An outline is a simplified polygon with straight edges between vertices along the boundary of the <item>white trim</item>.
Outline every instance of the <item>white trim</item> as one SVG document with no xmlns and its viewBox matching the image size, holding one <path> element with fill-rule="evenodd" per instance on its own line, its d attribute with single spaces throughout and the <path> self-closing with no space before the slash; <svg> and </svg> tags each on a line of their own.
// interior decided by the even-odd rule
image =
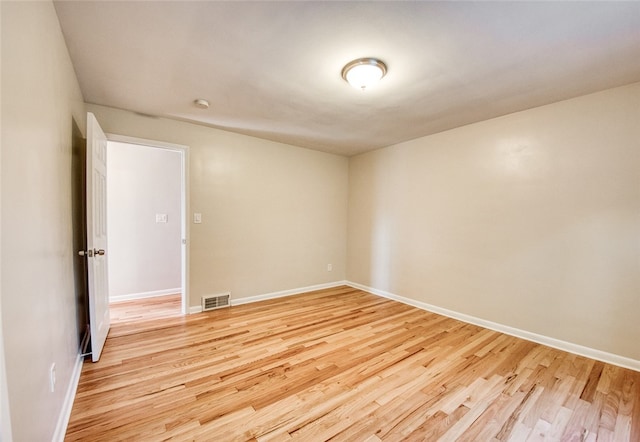
<svg viewBox="0 0 640 442">
<path fill-rule="evenodd" d="M 181 293 L 181 287 L 176 288 L 167 289 L 145 292 L 136 293 L 110 296 L 109 301 L 110 303 L 115 302 L 148 298 L 168 295 L 173 294 L 177 294 Z"/>
<path fill-rule="evenodd" d="M 313 291 L 337 287 L 350 284 L 346 281 L 342 280 L 333 282 L 304 287 L 268 293 L 254 296 L 235 299 L 231 299 L 231 306 L 241 305 L 260 301 L 274 299 Z M 202 312 L 202 306 L 191 306 L 189 309 L 189 313 L 193 314 Z"/>
<path fill-rule="evenodd" d="M 337 281 L 333 282 L 298 288 L 253 296 L 236 299 L 231 299 L 231 304 L 232 306 L 279 298 L 308 292 L 336 287 L 343 285 L 347 285 L 347 281 Z"/>
<path fill-rule="evenodd" d="M 573 343 L 561 340 L 497 323 L 447 309 L 408 298 L 353 282 L 347 280 L 346 284 L 352 287 L 383 297 L 390 299 L 428 311 L 506 334 L 568 352 L 633 370 L 640 371 L 640 361 Z"/>
<path fill-rule="evenodd" d="M 128 144 L 132 144 L 144 146 L 149 147 L 155 147 L 167 149 L 172 150 L 188 150 L 188 146 L 179 144 L 169 143 L 161 141 L 152 140 L 140 138 L 121 135 L 109 133 L 105 133 L 109 142 L 110 141 Z"/>
<path fill-rule="evenodd" d="M 52 442 L 60 442 L 64 441 L 74 401 L 76 394 L 84 359 L 81 354 L 78 354 L 75 363 L 73 370 L 62 407 L 59 415 L 58 420 L 54 434 L 52 438 Z"/>
</svg>

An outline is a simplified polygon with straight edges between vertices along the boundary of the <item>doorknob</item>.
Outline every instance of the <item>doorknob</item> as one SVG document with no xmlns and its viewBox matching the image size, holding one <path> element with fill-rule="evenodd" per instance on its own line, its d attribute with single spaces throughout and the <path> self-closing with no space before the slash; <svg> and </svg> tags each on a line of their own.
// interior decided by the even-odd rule
<svg viewBox="0 0 640 442">
<path fill-rule="evenodd" d="M 98 256 L 96 255 L 104 256 L 106 253 L 104 249 L 94 249 L 92 250 L 88 250 L 86 251 L 82 250 L 78 252 L 78 255 L 84 257 L 89 257 Z"/>
</svg>

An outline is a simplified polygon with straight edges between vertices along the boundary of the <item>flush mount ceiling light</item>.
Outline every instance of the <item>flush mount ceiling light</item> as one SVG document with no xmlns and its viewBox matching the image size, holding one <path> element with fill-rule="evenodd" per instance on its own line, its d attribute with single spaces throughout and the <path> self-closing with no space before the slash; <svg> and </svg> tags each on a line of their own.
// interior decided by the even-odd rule
<svg viewBox="0 0 640 442">
<path fill-rule="evenodd" d="M 342 69 L 342 76 L 349 84 L 355 88 L 363 90 L 368 89 L 381 79 L 383 78 L 387 71 L 386 65 L 380 60 L 373 58 L 361 58 L 350 62 Z"/>
</svg>

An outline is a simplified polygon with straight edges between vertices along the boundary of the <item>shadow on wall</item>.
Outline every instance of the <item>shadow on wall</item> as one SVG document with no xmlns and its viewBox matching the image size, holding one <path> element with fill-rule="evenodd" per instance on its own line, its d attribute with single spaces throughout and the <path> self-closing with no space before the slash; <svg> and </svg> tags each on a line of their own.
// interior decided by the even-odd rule
<svg viewBox="0 0 640 442">
<path fill-rule="evenodd" d="M 77 251 L 86 250 L 87 239 L 86 224 L 86 141 L 83 137 L 77 123 L 73 119 L 72 124 L 72 165 L 71 169 L 72 177 L 72 219 L 73 265 L 77 328 L 79 334 L 78 338 L 81 345 L 81 352 L 85 354 L 88 341 L 89 313 L 87 282 L 87 263 L 85 258 L 78 256 Z"/>
</svg>

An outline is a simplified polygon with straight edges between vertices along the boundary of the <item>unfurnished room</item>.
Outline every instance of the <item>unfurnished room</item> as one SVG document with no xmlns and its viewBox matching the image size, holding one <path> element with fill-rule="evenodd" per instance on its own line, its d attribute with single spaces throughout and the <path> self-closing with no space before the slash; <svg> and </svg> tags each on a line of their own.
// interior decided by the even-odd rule
<svg viewBox="0 0 640 442">
<path fill-rule="evenodd" d="M 266 1 L 1 1 L 0 134 L 0 440 L 4 442 L 77 441 L 523 441 L 640 442 L 640 2 Z"/>
</svg>

